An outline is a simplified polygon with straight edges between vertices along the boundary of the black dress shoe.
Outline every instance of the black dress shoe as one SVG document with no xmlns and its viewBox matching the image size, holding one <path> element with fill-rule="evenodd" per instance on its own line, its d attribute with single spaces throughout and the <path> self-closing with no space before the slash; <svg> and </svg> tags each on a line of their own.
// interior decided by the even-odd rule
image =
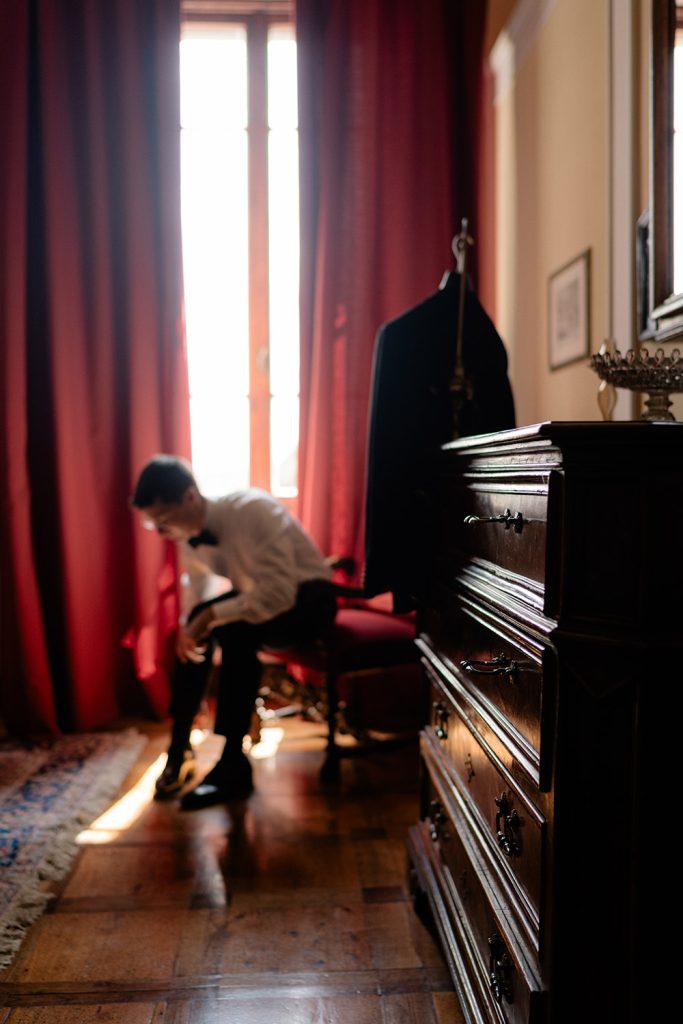
<svg viewBox="0 0 683 1024">
<path fill-rule="evenodd" d="M 245 756 L 239 760 L 229 763 L 219 762 L 196 787 L 181 798 L 180 805 L 183 810 L 195 810 L 234 800 L 246 799 L 253 791 L 253 786 L 251 765 Z"/>
<path fill-rule="evenodd" d="M 196 768 L 194 751 L 189 747 L 177 753 L 169 749 L 165 768 L 155 782 L 155 800 L 167 799 L 175 795 L 187 782 L 193 778 Z"/>
</svg>

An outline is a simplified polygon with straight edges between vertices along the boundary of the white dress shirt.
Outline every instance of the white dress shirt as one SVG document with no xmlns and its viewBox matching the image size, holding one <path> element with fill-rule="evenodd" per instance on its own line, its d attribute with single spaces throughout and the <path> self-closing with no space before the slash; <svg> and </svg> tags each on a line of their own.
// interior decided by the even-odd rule
<svg viewBox="0 0 683 1024">
<path fill-rule="evenodd" d="M 215 500 L 207 500 L 205 527 L 217 537 L 218 545 L 183 545 L 183 560 L 187 574 L 192 605 L 215 596 L 227 587 L 218 585 L 218 578 L 227 578 L 239 596 L 214 604 L 213 612 L 218 625 L 240 620 L 255 624 L 269 620 L 295 606 L 299 584 L 314 579 L 331 579 L 331 572 L 318 548 L 296 519 L 266 491 L 252 488 Z"/>
</svg>

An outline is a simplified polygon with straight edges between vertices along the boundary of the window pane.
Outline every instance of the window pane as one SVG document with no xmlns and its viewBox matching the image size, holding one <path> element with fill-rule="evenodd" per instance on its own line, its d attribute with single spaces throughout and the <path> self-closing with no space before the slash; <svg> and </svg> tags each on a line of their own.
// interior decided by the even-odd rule
<svg viewBox="0 0 683 1024">
<path fill-rule="evenodd" d="M 270 387 L 272 395 L 292 400 L 299 391 L 299 229 L 296 47 L 292 26 L 274 26 L 269 30 L 268 43 L 269 184 L 269 287 L 270 321 Z"/>
<path fill-rule="evenodd" d="M 227 134 L 194 132 L 185 128 L 182 133 L 182 227 L 190 392 L 194 395 L 218 389 L 233 396 L 248 393 L 248 317 L 247 142 L 244 130 Z"/>
<path fill-rule="evenodd" d="M 181 84 L 180 111 L 182 127 L 214 127 L 218 121 L 231 128 L 245 128 L 247 123 L 246 30 L 245 25 L 204 27 L 188 25 L 183 28 L 183 38 L 180 44 L 180 66 Z"/>
<path fill-rule="evenodd" d="M 250 206 L 247 122 L 247 36 L 245 26 L 185 25 L 181 47 L 181 96 L 182 222 L 193 463 L 202 490 L 213 496 L 249 484 L 249 210 Z M 296 495 L 299 368 L 299 242 L 296 48 L 292 26 L 270 26 L 268 33 L 268 206 L 268 298 L 270 305 L 269 371 L 271 396 L 271 489 L 283 497 Z M 266 436 L 251 438 L 252 444 L 269 443 Z M 263 130 L 261 117 L 249 130 Z M 267 197 L 251 196 L 257 207 Z M 252 417 L 252 429 L 266 429 Z"/>
<path fill-rule="evenodd" d="M 249 486 L 249 410 L 247 397 L 233 401 L 213 401 L 208 407 L 204 400 L 195 397 L 190 399 L 190 412 L 192 420 L 192 463 L 200 491 L 210 497 L 217 497 Z M 202 403 L 202 409 L 197 408 L 198 403 Z"/>
<path fill-rule="evenodd" d="M 297 495 L 299 415 L 299 222 L 296 46 L 291 26 L 271 27 L 268 45 L 268 121 L 270 126 L 268 148 L 269 184 L 269 262 L 271 431 L 271 488 L 278 497 L 292 497 Z"/>
<path fill-rule="evenodd" d="M 272 130 L 269 139 L 269 291 L 270 313 L 270 386 L 272 394 L 297 395 L 299 388 L 299 216 L 298 193 L 298 144 L 296 131 Z"/>
<path fill-rule="evenodd" d="M 268 78 L 270 85 L 268 97 L 268 123 L 270 128 L 296 128 L 298 122 L 296 64 L 296 44 L 291 26 L 271 26 L 268 35 Z"/>
<path fill-rule="evenodd" d="M 246 33 L 243 26 L 225 29 L 189 29 L 181 43 L 181 187 L 183 252 L 193 466 L 201 489 L 212 497 L 249 484 L 248 335 L 248 199 L 246 115 Z"/>
<path fill-rule="evenodd" d="M 299 418 L 299 402 L 297 397 L 272 397 L 271 402 L 271 489 L 276 496 L 290 497 L 297 495 L 297 473 Z"/>
</svg>

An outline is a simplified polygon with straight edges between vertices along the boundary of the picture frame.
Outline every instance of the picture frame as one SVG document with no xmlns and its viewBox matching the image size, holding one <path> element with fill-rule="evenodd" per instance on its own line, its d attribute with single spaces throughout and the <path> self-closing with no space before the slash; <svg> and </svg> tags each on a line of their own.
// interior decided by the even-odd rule
<svg viewBox="0 0 683 1024">
<path fill-rule="evenodd" d="M 555 370 L 588 357 L 590 349 L 590 250 L 589 248 L 550 275 L 548 286 L 548 336 L 550 369 Z"/>
</svg>

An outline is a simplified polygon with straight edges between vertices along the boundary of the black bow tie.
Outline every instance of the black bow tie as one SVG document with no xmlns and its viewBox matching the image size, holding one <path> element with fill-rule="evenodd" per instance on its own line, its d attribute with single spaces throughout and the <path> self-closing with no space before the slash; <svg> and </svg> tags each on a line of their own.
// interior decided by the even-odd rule
<svg viewBox="0 0 683 1024">
<path fill-rule="evenodd" d="M 207 529 L 203 529 L 200 533 L 195 536 L 188 538 L 188 543 L 193 547 L 197 547 L 201 545 L 209 545 L 216 546 L 218 543 L 218 539 L 214 533 Z"/>
</svg>

